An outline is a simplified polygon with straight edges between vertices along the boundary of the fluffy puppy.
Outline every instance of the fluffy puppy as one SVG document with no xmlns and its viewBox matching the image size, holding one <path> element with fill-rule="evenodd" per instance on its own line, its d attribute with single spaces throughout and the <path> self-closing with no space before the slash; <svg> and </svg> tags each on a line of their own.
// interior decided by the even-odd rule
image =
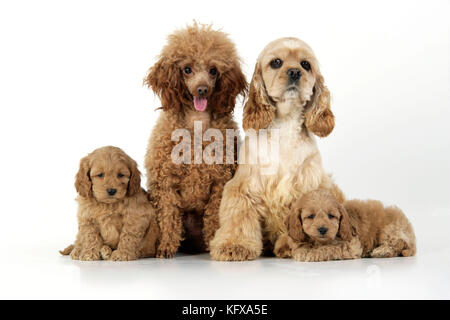
<svg viewBox="0 0 450 320">
<path fill-rule="evenodd" d="M 140 187 L 140 173 L 137 168 L 137 163 L 118 147 L 107 146 L 95 150 L 81 160 L 79 170 L 76 176 L 75 187 L 78 193 L 78 232 L 75 243 L 59 253 L 66 255 L 70 255 L 72 259 L 87 261 L 106 259 L 117 261 L 134 260 L 141 257 L 151 257 L 155 255 L 156 242 L 159 236 L 159 232 L 153 207 L 148 200 L 146 192 Z"/>
<path fill-rule="evenodd" d="M 156 207 L 161 237 L 156 257 L 167 258 L 174 257 L 180 246 L 191 252 L 203 252 L 208 249 L 209 243 L 218 227 L 218 211 L 224 185 L 234 174 L 236 167 L 236 158 L 226 160 L 226 149 L 222 149 L 223 161 L 206 163 L 202 158 L 210 142 L 205 139 L 195 139 L 194 129 L 201 138 L 207 129 L 213 129 L 225 138 L 227 129 L 238 130 L 232 115 L 238 94 L 246 95 L 247 84 L 240 66 L 240 61 L 234 45 L 225 33 L 214 30 L 209 26 L 195 24 L 171 34 L 156 63 L 149 71 L 145 82 L 160 97 L 162 110 L 150 137 L 145 162 L 150 198 Z M 172 135 L 178 129 L 182 129 L 189 137 L 194 137 L 190 142 L 183 141 L 193 154 L 183 153 L 185 161 L 178 163 L 172 159 L 172 152 L 179 141 L 172 140 Z M 227 146 L 235 149 L 239 139 L 238 133 L 231 143 L 227 142 Z M 200 157 L 200 162 L 195 161 L 196 155 Z"/>
<path fill-rule="evenodd" d="M 298 261 L 320 261 L 350 259 L 365 257 L 382 258 L 400 256 L 413 256 L 416 252 L 415 236 L 412 226 L 401 210 L 396 207 L 385 207 L 381 202 L 372 200 L 363 201 L 357 200 L 346 201 L 343 205 L 327 190 L 318 190 L 309 193 L 304 196 L 293 205 L 290 215 L 286 219 L 287 234 L 280 236 L 275 247 L 278 256 L 285 257 L 292 257 Z"/>
<path fill-rule="evenodd" d="M 337 197 L 343 201 L 343 195 L 324 171 L 321 158 L 314 136 L 325 137 L 334 129 L 334 117 L 330 107 L 330 95 L 320 71 L 318 62 L 311 48 L 304 42 L 295 38 L 282 38 L 269 43 L 259 56 L 250 86 L 249 99 L 244 107 L 243 126 L 246 132 L 244 144 L 240 150 L 239 167 L 233 179 L 229 181 L 225 187 L 219 213 L 220 219 L 220 227 L 211 243 L 211 255 L 213 259 L 230 261 L 255 259 L 262 253 L 264 247 L 266 252 L 272 248 L 278 236 L 286 231 L 284 221 L 293 202 L 304 194 L 320 187 L 334 190 Z M 257 156 L 257 161 L 248 160 Z M 252 144 L 257 144 L 257 152 Z"/>
</svg>

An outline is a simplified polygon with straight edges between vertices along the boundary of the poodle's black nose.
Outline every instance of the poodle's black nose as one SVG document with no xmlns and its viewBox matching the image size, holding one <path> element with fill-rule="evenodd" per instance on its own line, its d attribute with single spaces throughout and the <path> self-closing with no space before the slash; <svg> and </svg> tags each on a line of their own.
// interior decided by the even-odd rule
<svg viewBox="0 0 450 320">
<path fill-rule="evenodd" d="M 117 189 L 107 189 L 107 193 L 111 196 L 115 195 L 117 191 Z"/>
<path fill-rule="evenodd" d="M 291 82 L 294 82 L 300 79 L 301 75 L 301 70 L 297 68 L 292 68 L 294 69 L 289 69 L 287 72 L 287 74 Z"/>
<path fill-rule="evenodd" d="M 199 86 L 198 88 L 197 86 L 197 91 L 200 96 L 204 96 L 206 95 L 208 91 L 208 87 L 206 86 Z"/>
<path fill-rule="evenodd" d="M 329 229 L 325 227 L 321 227 L 319 228 L 318 229 L 319 233 L 322 235 L 326 234 L 326 233 L 328 230 Z"/>
</svg>

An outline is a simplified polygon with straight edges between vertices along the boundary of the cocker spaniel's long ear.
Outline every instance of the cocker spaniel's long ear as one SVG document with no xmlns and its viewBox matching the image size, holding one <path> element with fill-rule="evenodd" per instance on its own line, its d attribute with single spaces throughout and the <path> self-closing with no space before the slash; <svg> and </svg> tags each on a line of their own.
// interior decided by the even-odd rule
<svg viewBox="0 0 450 320">
<path fill-rule="evenodd" d="M 141 174 L 138 168 L 136 161 L 128 157 L 128 165 L 130 172 L 130 178 L 128 183 L 127 196 L 132 196 L 134 195 L 140 190 L 141 186 Z"/>
<path fill-rule="evenodd" d="M 85 198 L 88 198 L 92 196 L 92 183 L 90 177 L 90 171 L 89 156 L 83 157 L 80 161 L 79 169 L 76 175 L 75 183 L 75 187 L 79 195 Z"/>
<path fill-rule="evenodd" d="M 320 74 L 318 74 L 316 80 L 315 85 L 313 89 L 313 95 L 308 103 L 306 107 L 305 120 L 305 124 L 308 129 L 316 135 L 320 137 L 325 137 L 329 135 L 332 131 L 335 125 L 334 116 L 330 108 L 330 93 L 328 89 L 325 85 L 323 76 Z"/>
<path fill-rule="evenodd" d="M 340 223 L 338 233 L 337 235 L 343 240 L 347 241 L 351 241 L 353 236 L 354 236 L 353 231 L 353 230 L 350 219 L 346 210 L 342 204 L 338 204 L 338 208 L 341 215 L 340 219 Z"/>
<path fill-rule="evenodd" d="M 248 85 L 245 77 L 241 70 L 239 63 L 235 62 L 233 67 L 229 70 L 220 75 L 216 83 L 214 91 L 212 98 L 213 102 L 212 104 L 215 106 L 215 110 L 220 113 L 228 113 L 234 111 L 236 97 L 240 94 L 245 97 L 247 93 L 248 89 Z"/>
<path fill-rule="evenodd" d="M 157 63 L 149 69 L 148 73 L 144 80 L 144 84 L 151 88 L 160 99 L 162 104 L 161 109 L 167 111 L 172 110 L 178 112 L 182 110 L 183 103 L 188 104 L 189 102 L 189 95 L 182 78 L 181 71 L 175 63 L 170 63 L 166 57 L 161 56 Z"/>
<path fill-rule="evenodd" d="M 262 76 L 262 72 L 259 61 L 257 62 L 250 85 L 249 99 L 248 100 L 244 107 L 243 122 L 243 127 L 245 131 L 249 129 L 257 130 L 267 128 L 268 126 L 273 120 L 275 116 L 275 106 L 270 101 Z"/>
<path fill-rule="evenodd" d="M 305 240 L 306 236 L 303 230 L 301 218 L 301 210 L 302 212 L 301 203 L 299 202 L 293 204 L 289 214 L 285 220 L 285 224 L 287 228 L 288 234 L 294 241 L 301 242 Z"/>
</svg>

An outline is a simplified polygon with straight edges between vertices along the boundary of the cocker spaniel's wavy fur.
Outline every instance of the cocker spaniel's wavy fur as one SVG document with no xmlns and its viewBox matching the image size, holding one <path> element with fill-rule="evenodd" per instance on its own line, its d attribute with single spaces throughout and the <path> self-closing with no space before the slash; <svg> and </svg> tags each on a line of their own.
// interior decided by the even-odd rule
<svg viewBox="0 0 450 320">
<path fill-rule="evenodd" d="M 290 214 L 285 221 L 288 232 L 279 237 L 274 248 L 279 257 L 291 257 L 298 261 L 321 261 L 351 259 L 366 257 L 383 258 L 401 256 L 413 256 L 416 252 L 416 245 L 414 232 L 410 223 L 402 211 L 396 207 L 385 207 L 380 201 L 370 200 L 365 201 L 357 200 L 351 200 L 341 204 L 329 190 L 318 190 L 306 194 L 293 205 Z"/>
<path fill-rule="evenodd" d="M 75 186 L 78 193 L 78 232 L 75 243 L 59 253 L 66 255 L 70 255 L 71 259 L 87 261 L 106 259 L 117 261 L 134 260 L 138 258 L 155 256 L 157 241 L 159 237 L 159 231 L 154 210 L 148 199 L 146 192 L 140 186 L 140 174 L 135 161 L 119 148 L 110 146 L 97 149 L 81 159 L 79 170 L 76 176 Z"/>
<path fill-rule="evenodd" d="M 232 178 L 236 168 L 236 163 L 207 164 L 203 161 L 199 164 L 175 164 L 171 158 L 171 153 L 178 141 L 172 141 L 171 136 L 176 129 L 187 129 L 193 137 L 195 122 L 201 123 L 203 132 L 209 128 L 219 129 L 224 137 L 227 129 L 238 129 L 232 116 L 237 96 L 246 94 L 247 83 L 240 66 L 240 61 L 233 43 L 224 32 L 214 30 L 209 26 L 195 24 L 171 34 L 156 63 L 149 71 L 145 82 L 160 98 L 162 111 L 150 137 L 145 162 L 150 197 L 156 207 L 158 220 L 162 234 L 156 256 L 163 258 L 173 258 L 181 244 L 185 251 L 198 252 L 208 250 L 210 241 L 218 228 L 218 210 L 225 183 Z M 202 152 L 209 143 L 203 141 Z M 192 138 L 191 150 L 195 151 Z M 237 136 L 235 145 L 239 140 Z"/>
<path fill-rule="evenodd" d="M 259 56 L 250 86 L 249 99 L 244 107 L 243 126 L 246 132 L 246 137 L 240 153 L 240 165 L 233 179 L 228 182 L 225 187 L 219 213 L 220 219 L 220 227 L 211 243 L 211 255 L 213 259 L 230 261 L 255 259 L 263 252 L 263 248 L 270 252 L 279 235 L 286 231 L 284 221 L 292 203 L 306 193 L 321 188 L 331 189 L 342 202 L 343 195 L 323 169 L 320 154 L 313 135 L 324 137 L 330 134 L 334 127 L 334 117 L 330 107 L 330 94 L 324 83 L 317 60 L 311 48 L 304 42 L 295 38 L 282 38 L 269 43 Z M 268 137 L 275 137 L 275 132 L 279 132 L 279 153 L 272 151 L 276 144 L 271 142 L 269 150 L 255 152 L 251 147 L 251 134 L 259 136 L 263 134 L 259 129 L 267 129 Z M 253 164 L 246 161 L 258 152 L 258 162 Z M 272 173 L 263 172 L 267 164 L 276 168 Z M 265 148 L 260 143 L 257 148 Z"/>
</svg>

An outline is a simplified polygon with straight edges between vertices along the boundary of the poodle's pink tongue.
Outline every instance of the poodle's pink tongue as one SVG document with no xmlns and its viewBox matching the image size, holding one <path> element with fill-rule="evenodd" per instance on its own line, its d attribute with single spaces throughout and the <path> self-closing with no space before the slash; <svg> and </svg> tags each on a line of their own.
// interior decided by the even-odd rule
<svg viewBox="0 0 450 320">
<path fill-rule="evenodd" d="M 205 98 L 194 97 L 194 106 L 196 110 L 201 112 L 206 110 L 207 106 L 207 99 Z"/>
</svg>

